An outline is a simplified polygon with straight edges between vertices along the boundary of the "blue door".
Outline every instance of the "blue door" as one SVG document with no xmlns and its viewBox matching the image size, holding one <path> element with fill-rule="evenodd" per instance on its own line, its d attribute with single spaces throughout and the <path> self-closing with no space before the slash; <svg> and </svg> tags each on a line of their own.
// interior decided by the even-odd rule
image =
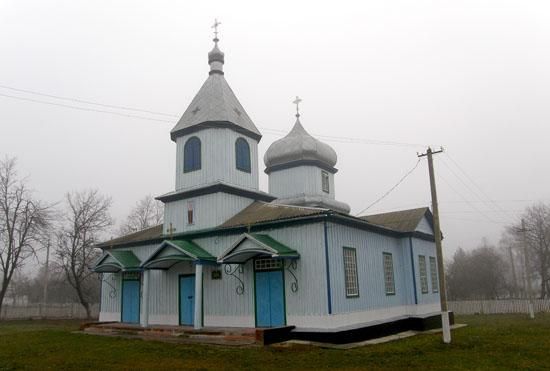
<svg viewBox="0 0 550 371">
<path fill-rule="evenodd" d="M 256 319 L 257 327 L 273 327 L 284 326 L 285 322 L 284 303 L 284 290 L 283 273 L 280 269 L 276 271 L 266 271 L 256 272 Z"/>
<path fill-rule="evenodd" d="M 122 322 L 127 323 L 139 323 L 140 301 L 140 280 L 123 280 L 122 295 Z"/>
<path fill-rule="evenodd" d="M 179 306 L 180 310 L 179 317 L 180 315 L 180 325 L 194 325 L 194 314 L 195 292 L 195 276 L 180 276 L 180 285 L 179 283 L 180 291 L 180 302 Z"/>
</svg>

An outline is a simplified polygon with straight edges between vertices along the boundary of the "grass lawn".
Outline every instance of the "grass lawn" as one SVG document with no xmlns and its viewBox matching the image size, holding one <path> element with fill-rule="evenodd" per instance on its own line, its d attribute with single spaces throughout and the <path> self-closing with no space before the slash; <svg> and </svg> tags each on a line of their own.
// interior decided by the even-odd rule
<svg viewBox="0 0 550 371">
<path fill-rule="evenodd" d="M 0 322 L 0 370 L 25 369 L 55 370 L 66 369 L 93 369 L 98 370 L 121 369 L 258 369 L 395 369 L 496 369 L 522 369 L 535 370 L 550 369 L 550 314 L 540 315 L 533 322 L 523 315 L 457 316 L 457 323 L 466 323 L 470 326 L 453 331 L 452 345 L 442 345 L 439 334 L 424 334 L 393 342 L 348 350 L 323 349 L 309 346 L 250 348 L 234 348 L 217 346 L 176 344 L 71 333 L 78 328 L 78 321 L 28 321 Z"/>
</svg>

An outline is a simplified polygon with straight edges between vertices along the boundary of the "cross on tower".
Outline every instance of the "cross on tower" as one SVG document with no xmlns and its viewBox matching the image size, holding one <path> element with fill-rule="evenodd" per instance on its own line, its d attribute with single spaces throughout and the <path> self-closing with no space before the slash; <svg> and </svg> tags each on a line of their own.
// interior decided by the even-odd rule
<svg viewBox="0 0 550 371">
<path fill-rule="evenodd" d="M 219 22 L 216 18 L 215 21 L 212 27 L 214 29 L 215 39 L 216 41 L 218 38 L 218 26 L 222 23 L 220 22 Z"/>
<path fill-rule="evenodd" d="M 297 95 L 296 98 L 293 102 L 296 106 L 296 117 L 299 117 L 300 116 L 299 111 L 299 104 L 301 103 L 302 99 L 300 99 Z"/>
</svg>

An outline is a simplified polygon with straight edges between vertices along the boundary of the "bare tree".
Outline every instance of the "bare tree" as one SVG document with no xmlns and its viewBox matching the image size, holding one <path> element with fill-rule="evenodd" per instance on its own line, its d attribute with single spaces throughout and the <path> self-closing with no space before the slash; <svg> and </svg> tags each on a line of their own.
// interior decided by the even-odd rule
<svg viewBox="0 0 550 371">
<path fill-rule="evenodd" d="M 22 267 L 27 260 L 36 255 L 36 250 L 40 245 L 41 237 L 49 225 L 50 217 L 50 207 L 35 199 L 23 180 L 18 177 L 16 169 L 16 162 L 14 158 L 6 158 L 0 161 L 0 269 L 1 273 L 0 300 L 0 310 L 9 285 L 16 270 Z"/>
<path fill-rule="evenodd" d="M 472 250 L 467 252 L 462 249 L 458 249 L 447 269 L 447 280 L 449 292 L 449 296 L 454 300 L 475 299 L 497 299 L 508 291 L 505 279 L 505 275 L 507 270 L 507 264 L 496 248 L 490 245 L 484 240 L 480 246 Z"/>
<path fill-rule="evenodd" d="M 543 299 L 550 296 L 550 205 L 541 203 L 526 208 L 522 216 L 525 223 L 525 229 L 522 228 L 521 224 L 511 226 L 506 230 L 509 234 L 514 236 L 518 244 L 522 246 L 525 244 L 527 255 L 527 267 L 530 278 L 533 274 L 540 284 L 540 298 Z"/>
<path fill-rule="evenodd" d="M 111 198 L 101 195 L 96 189 L 78 192 L 68 193 L 66 197 L 66 214 L 57 235 L 56 255 L 69 283 L 74 289 L 81 305 L 85 308 L 88 318 L 91 318 L 90 305 L 90 298 L 95 294 L 91 291 L 98 286 L 94 284 L 93 272 L 90 268 L 92 264 L 99 256 L 99 252 L 95 250 L 93 246 L 103 232 L 112 225 L 112 219 L 109 210 L 112 202 Z"/>
<path fill-rule="evenodd" d="M 164 210 L 162 202 L 154 199 L 152 195 L 147 195 L 136 203 L 135 207 L 132 209 L 125 222 L 120 229 L 120 234 L 123 235 L 138 231 L 161 224 L 163 222 Z"/>
</svg>

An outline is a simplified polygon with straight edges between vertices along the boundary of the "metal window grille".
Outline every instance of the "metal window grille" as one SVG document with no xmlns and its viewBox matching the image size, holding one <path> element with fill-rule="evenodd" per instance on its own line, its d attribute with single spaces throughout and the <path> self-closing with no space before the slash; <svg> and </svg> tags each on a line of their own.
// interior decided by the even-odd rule
<svg viewBox="0 0 550 371">
<path fill-rule="evenodd" d="M 383 253 L 384 278 L 385 284 L 385 293 L 388 295 L 395 294 L 395 284 L 394 275 L 393 262 L 393 258 L 391 253 Z"/>
<path fill-rule="evenodd" d="M 344 247 L 343 250 L 345 281 L 346 296 L 348 297 L 359 296 L 358 278 L 357 267 L 356 250 L 353 248 Z"/>
<path fill-rule="evenodd" d="M 327 193 L 331 192 L 330 191 L 329 179 L 329 175 L 328 172 L 324 171 L 322 171 L 322 190 Z"/>
<path fill-rule="evenodd" d="M 437 269 L 436 258 L 434 257 L 429 257 L 430 266 L 430 270 L 432 287 L 432 292 L 435 293 L 439 292 L 439 288 L 438 275 Z"/>
<path fill-rule="evenodd" d="M 260 258 L 255 260 L 255 271 L 274 270 L 281 269 L 283 265 L 283 260 L 278 259 L 264 258 Z"/>
<path fill-rule="evenodd" d="M 426 264 L 426 260 L 424 255 L 419 255 L 418 260 L 419 258 L 419 270 L 420 278 L 421 292 L 424 294 L 429 292 L 428 286 L 427 269 Z"/>
</svg>

